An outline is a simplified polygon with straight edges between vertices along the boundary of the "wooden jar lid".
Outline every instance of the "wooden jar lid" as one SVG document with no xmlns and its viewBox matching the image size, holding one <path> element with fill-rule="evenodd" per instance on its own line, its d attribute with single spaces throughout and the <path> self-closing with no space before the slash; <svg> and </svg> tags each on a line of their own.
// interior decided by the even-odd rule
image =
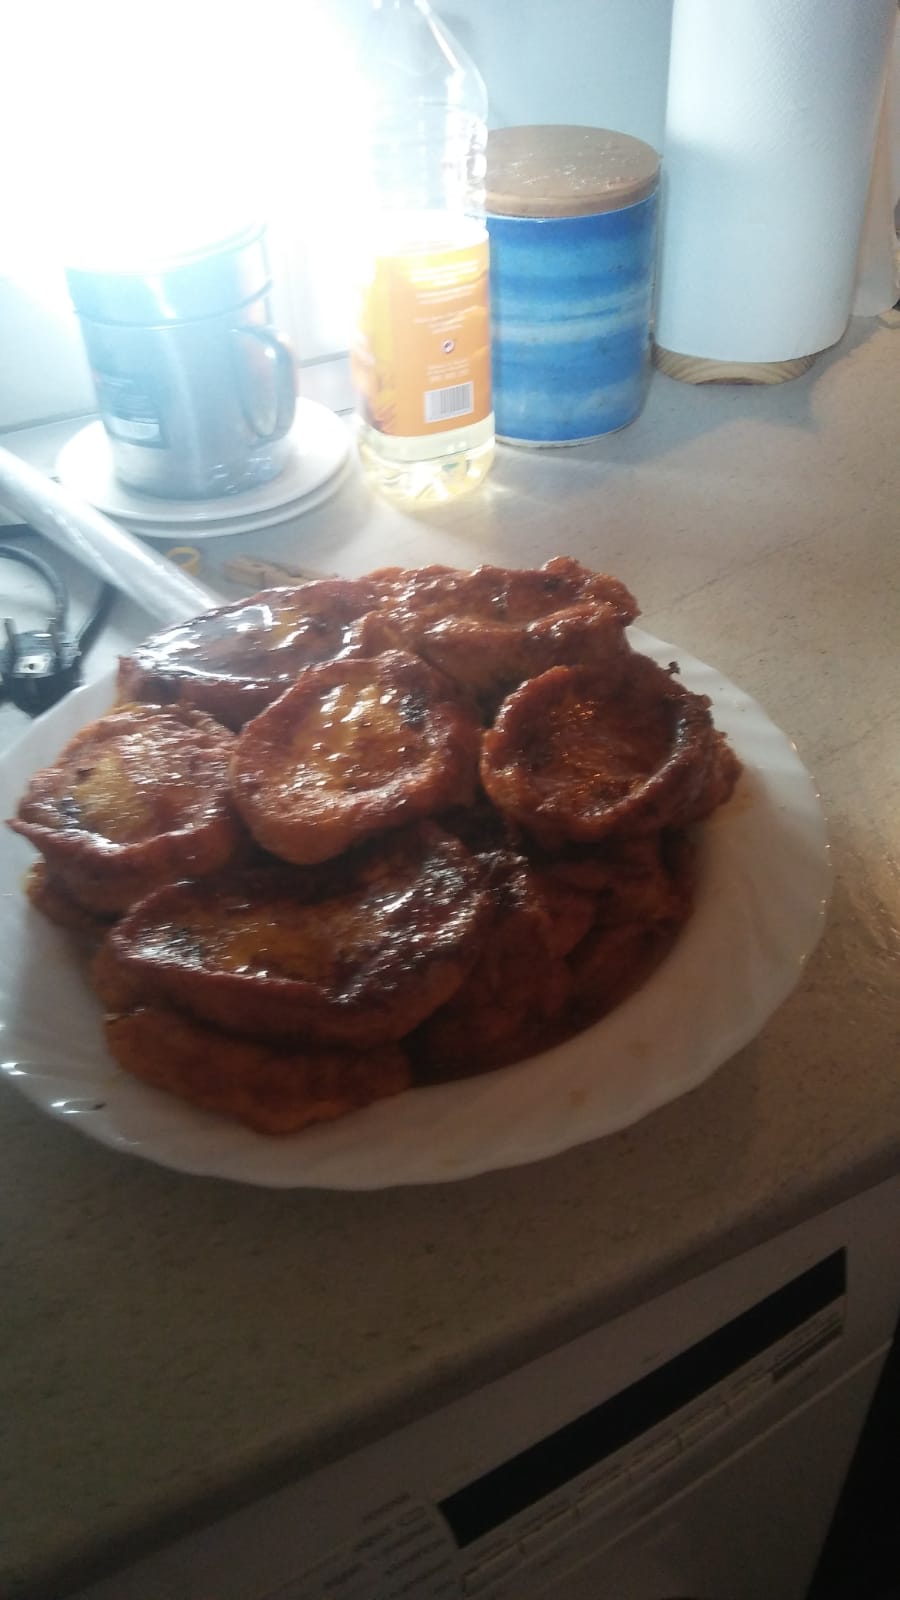
<svg viewBox="0 0 900 1600">
<path fill-rule="evenodd" d="M 658 182 L 659 156 L 652 147 L 635 137 L 607 129 L 574 125 L 527 125 L 490 131 L 487 148 L 486 206 L 489 213 L 521 217 L 571 217 L 613 211 L 637 203 L 651 193 Z"/>
</svg>

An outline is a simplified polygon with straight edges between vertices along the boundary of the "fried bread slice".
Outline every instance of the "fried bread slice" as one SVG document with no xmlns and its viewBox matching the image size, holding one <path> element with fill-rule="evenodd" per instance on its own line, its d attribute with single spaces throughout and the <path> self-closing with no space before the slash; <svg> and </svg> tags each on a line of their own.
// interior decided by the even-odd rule
<svg viewBox="0 0 900 1600">
<path fill-rule="evenodd" d="M 237 741 L 231 767 L 233 800 L 258 843 L 284 860 L 305 865 L 327 860 L 376 832 L 392 830 L 450 807 L 470 803 L 474 794 L 480 738 L 478 726 L 450 682 L 417 657 L 392 650 L 376 658 L 323 663 L 304 670 L 293 687 L 245 726 Z"/>
<path fill-rule="evenodd" d="M 606 926 L 599 926 L 592 930 L 569 959 L 569 969 L 572 975 L 572 998 L 571 1031 L 578 1031 L 607 1014 L 641 986 L 660 963 L 673 944 L 682 923 L 674 919 L 656 922 L 627 921 Z"/>
<path fill-rule="evenodd" d="M 111 913 L 104 915 L 91 911 L 79 904 L 51 874 L 45 861 L 41 858 L 30 866 L 25 879 L 25 893 L 31 905 L 48 920 L 82 937 L 86 944 L 91 941 L 98 942 L 105 934 L 115 914 Z"/>
<path fill-rule="evenodd" d="M 120 912 L 160 884 L 180 877 L 199 877 L 218 870 L 234 858 L 245 836 L 229 796 L 229 763 L 235 736 L 204 713 L 182 706 L 122 705 L 78 731 L 53 764 L 33 775 L 9 826 L 30 841 L 44 856 L 54 885 L 82 908 L 99 916 Z"/>
<path fill-rule="evenodd" d="M 483 736 L 480 772 L 483 785 L 493 803 L 549 848 L 568 841 L 596 841 L 615 833 L 638 834 L 681 825 L 704 814 L 710 803 L 722 803 L 730 776 L 720 771 L 720 740 L 713 725 L 707 697 L 694 694 L 650 658 L 632 653 L 626 673 L 612 684 L 606 674 L 591 668 L 557 667 L 521 685 L 504 701 L 492 729 Z M 730 774 L 733 783 L 738 770 L 736 762 Z"/>
<path fill-rule="evenodd" d="M 169 886 L 147 897 L 110 930 L 94 966 L 94 985 L 111 1010 L 122 1011 L 144 1003 L 176 1007 L 225 1029 L 262 1038 L 319 1040 L 363 1049 L 402 1037 L 455 992 L 479 955 L 491 910 L 481 864 L 458 842 L 426 823 L 378 840 L 326 867 L 293 870 L 281 865 L 255 871 L 223 873 L 214 880 Z"/>
<path fill-rule="evenodd" d="M 422 626 L 448 616 L 465 616 L 479 620 L 524 624 L 585 602 L 613 606 L 624 623 L 634 621 L 639 612 L 635 598 L 619 579 L 592 571 L 569 557 L 556 557 L 539 568 L 501 567 L 487 564 L 472 570 L 435 565 L 411 569 L 381 568 L 369 575 L 383 597 L 383 605 L 399 618 L 417 619 Z"/>
<path fill-rule="evenodd" d="M 382 589 L 368 579 L 333 579 L 312 580 L 298 586 L 267 589 L 156 633 L 119 663 L 119 695 L 121 699 L 166 702 L 179 701 L 204 709 L 235 730 L 285 691 L 306 665 L 331 658 L 343 648 L 348 624 L 380 604 Z"/>
<path fill-rule="evenodd" d="M 623 648 L 625 627 L 639 612 L 633 597 L 619 580 L 589 571 L 571 558 L 560 557 L 537 570 L 486 566 L 470 571 L 435 566 L 417 569 L 383 569 L 360 579 L 317 579 L 295 586 L 268 589 L 157 633 L 119 663 L 119 698 L 164 703 L 180 701 L 205 710 L 236 730 L 289 687 L 304 667 L 345 653 L 367 657 L 394 648 L 417 653 L 492 706 L 521 679 L 560 662 L 612 660 Z"/>
<path fill-rule="evenodd" d="M 317 1122 L 332 1120 L 411 1086 L 409 1062 L 401 1046 L 386 1045 L 360 1053 L 334 1047 L 289 1043 L 280 1044 L 236 1037 L 180 1013 L 155 1007 L 140 1007 L 134 1011 L 107 1017 L 105 1027 L 108 1046 L 115 1060 L 130 1074 L 199 1107 L 235 1119 L 266 1135 L 288 1135 Z"/>
<path fill-rule="evenodd" d="M 589 571 L 570 558 L 557 558 L 538 570 L 484 566 L 470 572 L 438 567 L 398 571 L 390 569 L 371 575 L 386 592 L 380 608 L 348 627 L 347 652 L 365 655 L 396 648 L 413 650 L 447 675 L 490 712 L 512 687 L 552 666 L 576 662 L 603 665 L 612 673 L 628 649 L 625 628 L 639 614 L 635 599 L 619 580 Z"/>
<path fill-rule="evenodd" d="M 520 1059 L 544 1046 L 572 996 L 573 984 L 564 956 L 585 936 L 592 922 L 593 906 L 590 897 L 536 874 L 523 857 L 499 852 L 490 861 L 490 886 L 493 910 L 490 934 L 482 956 L 456 994 L 421 1025 L 412 1041 L 415 1057 L 426 1075 L 435 1069 L 457 1073 L 482 1071 Z"/>
<path fill-rule="evenodd" d="M 595 907 L 595 921 L 606 927 L 617 922 L 657 922 L 671 917 L 678 920 L 690 910 L 692 891 L 692 853 L 686 834 L 662 831 L 623 837 L 613 834 L 595 844 L 569 845 L 551 856 L 537 851 L 535 860 L 545 878 L 592 895 Z"/>
</svg>

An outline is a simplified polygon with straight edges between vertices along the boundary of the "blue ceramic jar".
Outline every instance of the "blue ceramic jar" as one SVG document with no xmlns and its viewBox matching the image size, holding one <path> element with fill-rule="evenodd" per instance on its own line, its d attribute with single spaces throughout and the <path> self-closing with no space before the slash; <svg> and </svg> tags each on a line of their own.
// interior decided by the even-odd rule
<svg viewBox="0 0 900 1600">
<path fill-rule="evenodd" d="M 548 126 L 492 131 L 488 145 L 488 224 L 491 252 L 491 310 L 493 386 L 497 437 L 513 443 L 535 445 L 574 444 L 622 428 L 633 420 L 643 405 L 650 372 L 650 337 L 655 262 L 659 159 L 651 147 L 627 135 L 586 127 Z"/>
</svg>

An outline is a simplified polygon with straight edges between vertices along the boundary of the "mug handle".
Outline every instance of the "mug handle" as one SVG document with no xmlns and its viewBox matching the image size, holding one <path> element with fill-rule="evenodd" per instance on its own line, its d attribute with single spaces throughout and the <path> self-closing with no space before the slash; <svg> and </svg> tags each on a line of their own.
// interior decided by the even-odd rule
<svg viewBox="0 0 900 1600">
<path fill-rule="evenodd" d="M 241 390 L 241 405 L 247 423 L 260 442 L 273 442 L 284 436 L 291 428 L 296 410 L 295 365 L 293 353 L 287 341 L 268 328 L 245 323 L 234 330 L 238 334 L 251 336 L 266 349 L 274 363 L 275 401 L 275 420 L 271 431 L 261 428 L 245 393 Z"/>
</svg>

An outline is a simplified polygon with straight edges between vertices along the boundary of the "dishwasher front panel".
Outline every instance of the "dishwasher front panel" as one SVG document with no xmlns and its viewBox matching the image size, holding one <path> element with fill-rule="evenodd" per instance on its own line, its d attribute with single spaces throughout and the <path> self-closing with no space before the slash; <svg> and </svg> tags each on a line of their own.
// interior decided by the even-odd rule
<svg viewBox="0 0 900 1600">
<path fill-rule="evenodd" d="M 670 1600 L 802 1600 L 896 1323 L 900 1298 L 900 1182 L 897 1178 L 718 1267 L 359 1451 L 76 1592 L 78 1600 L 460 1600 L 471 1595 L 495 1600 Z"/>
<path fill-rule="evenodd" d="M 700 1475 L 692 1484 L 659 1505 L 651 1492 L 632 1503 L 629 1527 L 608 1545 L 599 1541 L 563 1572 L 556 1568 L 541 1583 L 539 1571 L 532 1574 L 533 1586 L 520 1593 L 527 1600 L 635 1600 L 804 1600 L 823 1540 L 823 1521 L 835 1506 L 859 1430 L 860 1420 L 871 1400 L 886 1351 L 880 1351 L 784 1420 Z"/>
</svg>

